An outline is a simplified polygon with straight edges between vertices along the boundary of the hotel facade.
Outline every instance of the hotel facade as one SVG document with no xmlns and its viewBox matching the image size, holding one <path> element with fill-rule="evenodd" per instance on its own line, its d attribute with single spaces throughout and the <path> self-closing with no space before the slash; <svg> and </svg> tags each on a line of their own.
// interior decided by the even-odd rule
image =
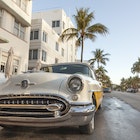
<svg viewBox="0 0 140 140">
<path fill-rule="evenodd" d="M 43 65 L 55 63 L 66 62 L 75 62 L 76 58 L 76 54 L 75 39 L 67 41 L 60 41 L 59 38 L 61 34 L 65 29 L 74 27 L 71 20 L 70 19 L 62 9 L 55 9 L 57 10 L 52 10 L 41 12 L 34 13 L 33 12 L 31 25 L 32 25 L 31 29 L 30 40 L 29 61 L 29 69 L 33 69 L 37 64 L 39 62 Z"/>
<path fill-rule="evenodd" d="M 32 1 L 30 0 L 0 0 L 0 72 L 3 72 L 4 74 L 7 58 L 9 49 L 12 47 L 13 49 L 14 54 L 13 59 L 13 74 L 18 74 L 24 71 L 27 71 L 28 67 L 28 56 L 30 40 L 30 34 L 32 7 Z"/>
<path fill-rule="evenodd" d="M 12 74 L 19 74 L 28 70 L 28 69 L 32 69 L 36 67 L 37 63 L 40 62 L 42 66 L 47 64 L 65 62 L 74 62 L 76 59 L 76 54 L 75 39 L 67 41 L 60 41 L 59 38 L 61 34 L 65 29 L 69 28 L 74 27 L 70 19 L 62 9 L 51 10 L 42 12 L 32 13 L 32 0 L 0 0 L 0 72 L 5 73 L 6 62 L 8 57 L 8 52 L 12 46 L 14 52 L 13 61 L 13 67 Z"/>
</svg>

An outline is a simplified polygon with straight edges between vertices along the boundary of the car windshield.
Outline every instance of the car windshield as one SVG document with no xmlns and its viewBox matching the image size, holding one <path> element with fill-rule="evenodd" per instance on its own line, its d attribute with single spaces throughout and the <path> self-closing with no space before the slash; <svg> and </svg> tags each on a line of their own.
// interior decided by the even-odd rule
<svg viewBox="0 0 140 140">
<path fill-rule="evenodd" d="M 89 76 L 89 69 L 86 65 L 74 64 L 70 64 L 68 65 L 55 65 L 42 68 L 43 71 L 47 72 L 60 73 L 69 74 L 73 74 L 77 73 L 78 74 L 83 74 Z"/>
</svg>

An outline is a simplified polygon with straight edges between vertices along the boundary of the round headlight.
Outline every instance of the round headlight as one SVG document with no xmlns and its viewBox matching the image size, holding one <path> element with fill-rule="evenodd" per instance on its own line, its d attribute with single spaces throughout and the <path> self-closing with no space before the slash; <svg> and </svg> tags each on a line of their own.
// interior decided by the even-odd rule
<svg viewBox="0 0 140 140">
<path fill-rule="evenodd" d="M 81 91 L 83 87 L 83 83 L 80 77 L 79 77 L 73 76 L 75 77 L 70 77 L 68 81 L 68 88 L 69 88 L 71 92 L 76 92 Z"/>
</svg>

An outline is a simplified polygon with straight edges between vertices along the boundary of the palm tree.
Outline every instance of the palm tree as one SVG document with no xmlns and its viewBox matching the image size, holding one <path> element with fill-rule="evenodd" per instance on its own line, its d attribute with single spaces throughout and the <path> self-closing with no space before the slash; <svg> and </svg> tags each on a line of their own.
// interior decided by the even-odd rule
<svg viewBox="0 0 140 140">
<path fill-rule="evenodd" d="M 128 79 L 125 79 L 124 76 L 121 80 L 120 87 L 122 91 L 124 91 L 129 87 L 128 83 Z M 130 80 L 130 79 L 129 78 L 129 80 Z"/>
<path fill-rule="evenodd" d="M 77 13 L 78 14 L 74 15 L 74 17 L 76 24 L 76 28 L 68 28 L 65 30 L 63 32 L 60 36 L 60 40 L 67 40 L 67 41 L 71 39 L 76 38 L 76 46 L 80 46 L 82 47 L 81 50 L 81 62 L 83 61 L 83 57 L 84 41 L 86 39 L 92 39 L 90 40 L 95 41 L 96 35 L 96 34 L 100 34 L 104 35 L 109 32 L 108 31 L 107 27 L 102 24 L 98 23 L 94 24 L 90 26 L 91 23 L 94 18 L 94 14 L 93 12 L 89 13 L 89 9 L 88 8 L 84 9 L 85 8 L 81 8 L 78 10 L 77 8 Z"/>
<path fill-rule="evenodd" d="M 135 75 L 135 73 L 139 74 L 140 72 L 140 58 L 137 59 L 139 60 L 134 63 L 132 68 L 131 69 L 132 73 L 134 73 Z"/>
<path fill-rule="evenodd" d="M 103 66 L 100 66 L 99 68 L 95 70 L 95 73 L 97 80 L 102 81 L 102 77 L 104 76 L 107 71 Z"/>
<path fill-rule="evenodd" d="M 133 77 L 133 87 L 138 89 L 140 86 L 140 78 L 138 76 L 134 76 L 136 77 Z"/>
<path fill-rule="evenodd" d="M 99 68 L 95 70 L 95 74 L 97 79 L 100 81 L 101 81 L 103 76 L 104 76 L 107 71 L 103 66 L 100 66 Z"/>
<path fill-rule="evenodd" d="M 92 52 L 94 56 L 94 58 L 89 60 L 90 64 L 90 65 L 94 65 L 96 61 L 97 63 L 97 67 L 99 70 L 100 64 L 100 63 L 104 65 L 106 65 L 106 61 L 110 61 L 109 60 L 106 56 L 111 55 L 109 53 L 105 53 L 104 55 L 104 50 L 98 49 L 94 50 L 96 51 L 92 51 Z"/>
<path fill-rule="evenodd" d="M 139 82 L 140 84 L 140 78 L 137 76 L 133 77 L 129 76 L 131 77 L 124 79 L 126 78 L 122 78 L 121 80 L 121 84 L 120 85 L 122 90 L 126 90 L 128 88 L 134 88 L 138 89 L 140 87 Z"/>
<path fill-rule="evenodd" d="M 111 83 L 112 83 L 109 76 L 105 73 L 107 73 L 107 70 L 102 66 L 99 67 L 99 68 L 95 70 L 95 74 L 98 81 L 99 80 L 101 83 L 102 81 L 103 86 L 110 87 L 111 87 Z"/>
<path fill-rule="evenodd" d="M 112 83 L 109 76 L 105 74 L 102 78 L 102 82 L 103 86 L 108 87 L 112 87 Z"/>
</svg>

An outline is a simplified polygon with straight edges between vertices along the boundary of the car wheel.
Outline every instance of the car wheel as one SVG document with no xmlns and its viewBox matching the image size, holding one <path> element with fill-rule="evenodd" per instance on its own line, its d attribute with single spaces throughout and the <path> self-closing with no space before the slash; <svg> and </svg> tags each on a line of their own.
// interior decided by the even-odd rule
<svg viewBox="0 0 140 140">
<path fill-rule="evenodd" d="M 91 122 L 90 120 L 89 124 L 83 126 L 79 126 L 80 132 L 83 134 L 92 134 L 94 130 L 94 117 L 93 115 Z"/>
<path fill-rule="evenodd" d="M 96 106 L 96 101 L 94 93 L 92 96 L 92 100 L 94 101 L 92 101 L 95 106 Z"/>
<path fill-rule="evenodd" d="M 102 103 L 101 103 L 98 108 L 98 109 L 102 109 Z"/>
</svg>

